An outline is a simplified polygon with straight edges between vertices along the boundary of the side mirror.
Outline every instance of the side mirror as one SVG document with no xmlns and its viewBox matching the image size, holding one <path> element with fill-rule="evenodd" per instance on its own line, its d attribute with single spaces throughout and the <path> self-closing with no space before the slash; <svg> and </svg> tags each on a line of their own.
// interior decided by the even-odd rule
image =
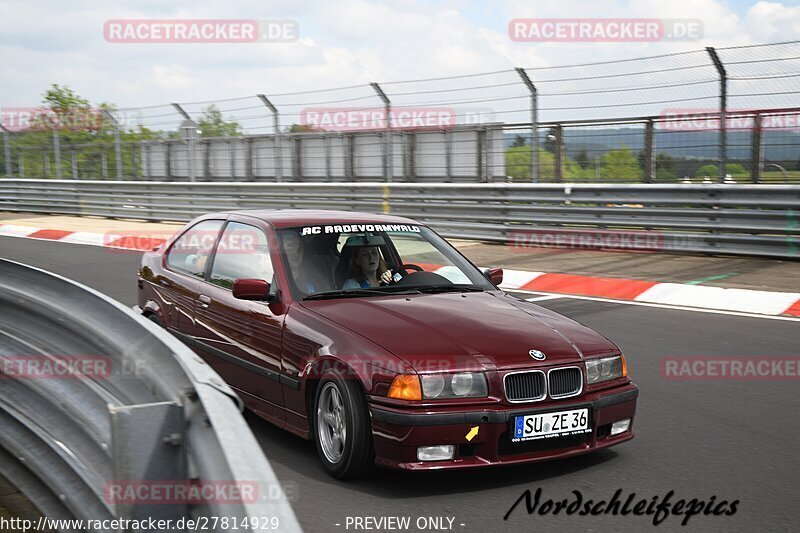
<svg viewBox="0 0 800 533">
<path fill-rule="evenodd" d="M 258 279 L 237 279 L 233 281 L 232 293 L 235 298 L 243 300 L 262 301 L 274 301 L 275 295 L 270 294 L 270 283 L 264 280 Z"/>
<path fill-rule="evenodd" d="M 499 286 L 503 281 L 503 268 L 490 268 L 483 271 L 486 278 L 490 280 L 493 285 Z"/>
</svg>

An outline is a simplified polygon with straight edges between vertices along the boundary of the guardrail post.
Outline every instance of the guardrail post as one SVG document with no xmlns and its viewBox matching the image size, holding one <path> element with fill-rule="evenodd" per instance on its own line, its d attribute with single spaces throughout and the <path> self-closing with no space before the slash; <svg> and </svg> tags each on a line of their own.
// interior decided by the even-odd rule
<svg viewBox="0 0 800 533">
<path fill-rule="evenodd" d="M 391 102 L 377 82 L 371 82 L 370 85 L 384 104 L 385 114 L 384 146 L 383 165 L 384 181 L 391 182 L 393 178 L 392 173 L 392 134 L 391 111 Z"/>
<path fill-rule="evenodd" d="M 656 174 L 656 158 L 654 134 L 654 123 L 653 119 L 648 119 L 645 128 L 644 151 L 644 182 L 649 183 L 655 182 Z"/>
<path fill-rule="evenodd" d="M 705 47 L 718 72 L 720 79 L 720 106 L 719 115 L 720 121 L 719 144 L 719 153 L 718 157 L 719 165 L 719 169 L 718 178 L 720 183 L 725 183 L 727 160 L 726 148 L 727 116 L 727 76 L 726 71 L 716 51 L 713 47 Z"/>
<path fill-rule="evenodd" d="M 762 141 L 762 117 L 760 113 L 756 113 L 754 117 L 751 143 L 751 181 L 758 184 L 761 180 L 761 173 L 763 164 Z"/>
<path fill-rule="evenodd" d="M 10 140 L 10 133 L 8 129 L 2 124 L 0 124 L 0 128 L 3 132 L 4 150 L 5 170 L 5 174 L 7 178 L 13 177 L 12 163 L 11 159 Z"/>
<path fill-rule="evenodd" d="M 282 141 L 282 135 L 280 131 L 280 123 L 278 110 L 264 94 L 258 94 L 257 96 L 272 114 L 273 120 L 274 152 L 275 156 L 274 158 L 275 178 L 277 182 L 281 182 L 283 178 Z"/>
<path fill-rule="evenodd" d="M 539 147 L 538 138 L 538 93 L 536 88 L 523 68 L 517 67 L 516 70 L 529 90 L 531 95 L 531 183 L 539 183 L 539 178 L 538 151 Z"/>
</svg>

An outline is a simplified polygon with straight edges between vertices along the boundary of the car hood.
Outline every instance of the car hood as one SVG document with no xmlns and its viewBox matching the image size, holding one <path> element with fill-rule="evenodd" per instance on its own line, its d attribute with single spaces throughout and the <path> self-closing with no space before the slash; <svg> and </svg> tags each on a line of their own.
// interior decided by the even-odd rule
<svg viewBox="0 0 800 533">
<path fill-rule="evenodd" d="M 516 299 L 504 293 L 492 291 L 480 293 L 453 293 L 433 295 L 392 296 L 310 301 L 303 303 L 304 307 L 366 338 L 403 359 L 418 371 L 474 369 L 508 369 L 580 362 L 584 356 L 620 353 L 618 348 L 603 336 L 572 320 L 534 304 Z M 540 350 L 547 357 L 542 361 L 537 361 L 528 353 L 532 350 Z"/>
</svg>

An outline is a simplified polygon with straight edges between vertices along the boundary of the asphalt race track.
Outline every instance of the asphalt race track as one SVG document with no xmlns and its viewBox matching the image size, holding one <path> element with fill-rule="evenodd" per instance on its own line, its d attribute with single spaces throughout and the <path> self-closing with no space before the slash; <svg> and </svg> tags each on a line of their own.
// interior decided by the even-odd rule
<svg viewBox="0 0 800 533">
<path fill-rule="evenodd" d="M 287 485 L 297 515 L 305 531 L 346 531 L 347 517 L 410 516 L 413 525 L 419 517 L 450 517 L 453 531 L 640 531 L 652 528 L 652 516 L 577 516 L 528 514 L 521 503 L 505 522 L 502 518 L 524 490 L 542 488 L 542 500 L 574 499 L 573 491 L 580 491 L 585 499 L 608 500 L 621 488 L 623 501 L 631 493 L 648 500 L 674 490 L 673 500 L 740 500 L 735 516 L 694 516 L 684 528 L 679 516 L 669 516 L 656 528 L 660 531 L 796 531 L 800 482 L 800 398 L 798 381 L 671 381 L 660 377 L 659 362 L 663 356 L 800 356 L 800 322 L 687 311 L 562 298 L 542 301 L 542 305 L 585 323 L 615 341 L 627 355 L 630 373 L 641 390 L 635 427 L 638 437 L 629 443 L 596 454 L 525 467 L 495 468 L 474 472 L 412 474 L 380 470 L 367 479 L 346 483 L 334 481 L 319 466 L 314 446 L 250 416 L 251 425 L 281 481 Z M 16 260 L 72 278 L 131 306 L 136 302 L 135 276 L 140 254 L 93 247 L 0 236 L 0 257 Z"/>
</svg>

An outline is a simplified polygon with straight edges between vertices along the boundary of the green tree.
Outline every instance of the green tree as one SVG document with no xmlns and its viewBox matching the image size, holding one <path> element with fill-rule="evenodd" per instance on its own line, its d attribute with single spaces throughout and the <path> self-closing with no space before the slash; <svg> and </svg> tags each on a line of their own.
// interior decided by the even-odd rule
<svg viewBox="0 0 800 533">
<path fill-rule="evenodd" d="M 29 129 L 15 135 L 15 145 L 21 149 L 18 153 L 22 159 L 27 177 L 52 177 L 57 176 L 54 133 L 57 134 L 61 155 L 61 176 L 68 177 L 72 176 L 73 160 L 76 165 L 79 177 L 94 177 L 103 175 L 104 168 L 107 176 L 115 175 L 114 121 L 109 118 L 117 110 L 112 104 L 104 103 L 94 106 L 67 86 L 53 84 L 43 94 L 41 111 L 32 117 Z M 125 123 L 119 125 L 122 150 L 123 176 L 132 176 L 140 158 L 141 148 L 137 141 L 167 137 L 165 133 L 143 127 L 127 128 Z"/>
<path fill-rule="evenodd" d="M 695 177 L 705 177 L 714 178 L 718 177 L 718 166 L 710 164 L 700 167 L 695 173 Z M 732 163 L 730 164 L 726 164 L 726 173 L 734 177 L 740 177 L 745 176 L 748 174 L 744 166 L 738 163 Z"/>
<path fill-rule="evenodd" d="M 548 129 L 543 145 L 544 150 L 552 154 L 555 154 L 557 149 L 558 129 L 554 127 Z"/>
<path fill-rule="evenodd" d="M 656 153 L 656 178 L 667 180 L 677 178 L 677 171 L 675 167 L 675 162 L 673 157 L 665 153 Z"/>
<path fill-rule="evenodd" d="M 582 148 L 575 158 L 576 163 L 580 166 L 581 169 L 588 169 L 591 165 L 591 161 L 586 150 Z"/>
<path fill-rule="evenodd" d="M 205 108 L 202 116 L 198 122 L 198 128 L 200 129 L 202 137 L 230 137 L 242 135 L 242 130 L 240 124 L 234 120 L 225 120 L 221 111 L 213 104 Z"/>
<path fill-rule="evenodd" d="M 600 178 L 606 181 L 637 181 L 642 179 L 642 171 L 636 157 L 629 148 L 624 147 L 618 149 L 610 150 L 603 155 L 600 171 Z"/>
<path fill-rule="evenodd" d="M 506 150 L 505 158 L 506 166 L 506 174 L 511 177 L 513 181 L 530 182 L 531 178 L 531 149 L 529 145 L 518 147 L 512 147 Z M 555 182 L 555 157 L 552 153 L 540 148 L 538 154 L 539 180 L 543 182 Z M 563 181 L 568 181 L 593 177 L 585 174 L 577 163 L 570 158 L 566 158 L 562 172 Z"/>
<path fill-rule="evenodd" d="M 526 145 L 526 141 L 523 136 L 519 135 L 516 135 L 513 142 L 511 146 L 513 148 L 521 147 Z"/>
</svg>

